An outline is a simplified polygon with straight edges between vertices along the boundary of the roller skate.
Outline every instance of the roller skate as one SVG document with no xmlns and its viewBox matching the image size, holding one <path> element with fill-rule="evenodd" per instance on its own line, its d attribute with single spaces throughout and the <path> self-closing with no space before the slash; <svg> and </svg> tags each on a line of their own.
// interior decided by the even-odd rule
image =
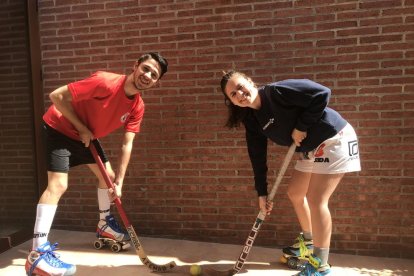
<svg viewBox="0 0 414 276">
<path fill-rule="evenodd" d="M 94 243 L 94 247 L 98 250 L 108 245 L 113 252 L 119 252 L 126 249 L 130 247 L 129 241 L 130 239 L 128 233 L 121 229 L 121 228 L 115 219 L 112 215 L 108 215 L 104 220 L 100 220 L 97 227 L 96 235 L 98 239 Z"/>
<path fill-rule="evenodd" d="M 46 243 L 40 246 L 35 250 L 31 250 L 25 264 L 25 269 L 28 276 L 36 275 L 41 276 L 48 276 L 52 275 L 67 276 L 74 275 L 76 272 L 76 266 L 74 265 L 62 262 L 59 258 L 60 256 L 54 252 L 56 251 L 58 243 L 51 245 L 48 241 Z"/>
<path fill-rule="evenodd" d="M 329 275 L 331 272 L 331 267 L 329 264 L 322 266 L 321 265 L 321 259 L 312 254 L 309 257 L 309 262 L 304 265 L 303 270 L 293 276 L 322 276 Z"/>
<path fill-rule="evenodd" d="M 283 254 L 280 258 L 280 262 L 287 264 L 288 267 L 292 269 L 301 269 L 308 260 L 309 256 L 313 253 L 313 240 L 305 240 L 302 232 L 296 239 L 297 242 L 293 245 L 282 249 Z"/>
</svg>

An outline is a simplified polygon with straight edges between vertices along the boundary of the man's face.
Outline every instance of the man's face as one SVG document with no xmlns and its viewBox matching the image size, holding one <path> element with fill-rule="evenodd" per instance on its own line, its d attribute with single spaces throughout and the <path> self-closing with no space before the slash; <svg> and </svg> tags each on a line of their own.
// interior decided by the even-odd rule
<svg viewBox="0 0 414 276">
<path fill-rule="evenodd" d="M 155 86 L 155 85 L 159 79 L 161 71 L 161 69 L 157 61 L 151 58 L 151 59 L 146 60 L 139 64 L 136 62 L 134 66 L 134 83 L 135 87 L 139 90 L 145 90 Z"/>
</svg>

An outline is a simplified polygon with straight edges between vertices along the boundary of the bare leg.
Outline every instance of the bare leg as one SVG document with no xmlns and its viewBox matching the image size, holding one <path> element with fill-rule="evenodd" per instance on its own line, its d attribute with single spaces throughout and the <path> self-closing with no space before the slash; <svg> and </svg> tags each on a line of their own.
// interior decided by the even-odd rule
<svg viewBox="0 0 414 276">
<path fill-rule="evenodd" d="M 293 205 L 295 211 L 298 219 L 301 226 L 302 231 L 307 232 L 312 232 L 311 219 L 311 215 L 308 203 L 306 196 L 308 190 L 309 184 L 311 177 L 311 173 L 306 173 L 295 170 L 291 178 L 287 191 L 288 196 Z"/>
<path fill-rule="evenodd" d="M 311 212 L 313 235 L 314 243 L 315 247 L 324 248 L 329 248 L 330 244 L 332 229 L 332 220 L 328 205 L 329 200 L 344 174 L 312 174 L 309 185 L 307 196 L 309 207 Z"/>
<path fill-rule="evenodd" d="M 48 171 L 48 185 L 46 189 L 43 193 L 39 201 L 40 204 L 44 204 L 57 205 L 62 195 L 63 195 L 67 188 L 68 184 L 68 174 L 66 173 L 52 172 Z"/>
<path fill-rule="evenodd" d="M 97 164 L 88 164 L 89 169 L 93 172 L 98 179 L 98 187 L 101 189 L 108 189 L 108 188 L 104 179 L 99 169 Z M 113 181 L 115 177 L 115 173 L 113 171 L 111 166 L 109 162 L 105 162 L 105 167 L 112 181 Z"/>
</svg>

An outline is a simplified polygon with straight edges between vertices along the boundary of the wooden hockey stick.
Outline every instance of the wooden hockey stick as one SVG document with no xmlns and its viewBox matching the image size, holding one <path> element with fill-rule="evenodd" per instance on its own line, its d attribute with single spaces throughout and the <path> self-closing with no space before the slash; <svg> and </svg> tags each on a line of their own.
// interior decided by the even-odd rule
<svg viewBox="0 0 414 276">
<path fill-rule="evenodd" d="M 166 272 L 172 269 L 176 266 L 176 262 L 172 261 L 166 264 L 160 265 L 153 263 L 148 257 L 143 248 L 133 227 L 130 223 L 127 217 L 121 202 L 119 198 L 115 198 L 114 202 L 118 210 L 120 216 L 129 235 L 134 246 L 137 254 L 143 264 L 147 266 L 148 268 L 154 272 Z M 95 160 L 103 176 L 108 187 L 114 189 L 114 185 L 110 178 L 98 153 L 94 144 L 91 141 L 90 145 L 90 149 Z"/>
<path fill-rule="evenodd" d="M 250 233 L 247 238 L 245 244 L 241 253 L 233 268 L 229 270 L 224 271 L 220 271 L 209 269 L 209 274 L 215 276 L 229 276 L 237 274 L 243 267 L 246 260 L 256 238 L 260 228 L 266 217 L 266 213 L 262 213 L 261 209 L 254 223 Z M 290 147 L 285 157 L 274 184 L 267 198 L 268 203 L 272 201 L 275 195 L 279 185 L 281 182 L 294 153 L 296 148 L 294 142 Z"/>
</svg>

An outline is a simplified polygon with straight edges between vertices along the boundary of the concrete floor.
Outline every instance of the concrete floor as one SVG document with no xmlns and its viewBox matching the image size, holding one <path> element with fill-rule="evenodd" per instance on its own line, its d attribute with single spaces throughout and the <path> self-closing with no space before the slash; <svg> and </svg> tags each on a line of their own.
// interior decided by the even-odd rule
<svg viewBox="0 0 414 276">
<path fill-rule="evenodd" d="M 141 237 L 140 240 L 146 252 L 152 261 L 159 264 L 163 264 L 174 260 L 178 266 L 168 273 L 152 273 L 140 261 L 133 248 L 117 253 L 111 252 L 108 248 L 97 250 L 92 247 L 95 239 L 94 233 L 54 230 L 48 237 L 51 242 L 59 241 L 59 245 L 62 249 L 58 251 L 63 261 L 77 264 L 77 276 L 107 276 L 111 275 L 124 276 L 128 275 L 147 276 L 164 275 L 168 276 L 189 275 L 189 267 L 193 264 L 200 264 L 204 271 L 203 275 L 210 276 L 209 269 L 226 270 L 231 269 L 240 253 L 244 245 L 232 245 L 165 239 Z M 333 266 L 333 275 L 414 275 L 414 260 L 368 257 L 337 254 L 331 254 L 330 262 Z M 244 267 L 244 271 L 240 272 L 240 276 L 293 275 L 296 271 L 288 269 L 285 265 L 278 262 L 280 255 L 280 250 L 254 246 Z M 0 254 L 0 276 L 16 276 L 25 275 L 24 266 L 28 251 L 32 241 L 28 241 Z"/>
</svg>

